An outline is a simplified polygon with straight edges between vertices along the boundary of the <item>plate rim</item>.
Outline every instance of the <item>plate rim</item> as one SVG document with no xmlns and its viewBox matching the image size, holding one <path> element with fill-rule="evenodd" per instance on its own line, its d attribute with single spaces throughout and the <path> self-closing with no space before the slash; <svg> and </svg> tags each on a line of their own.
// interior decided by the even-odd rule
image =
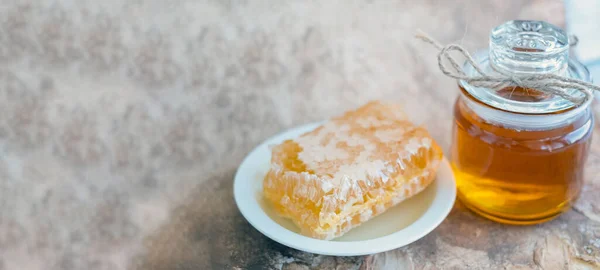
<svg viewBox="0 0 600 270">
<path fill-rule="evenodd" d="M 366 240 L 354 241 L 330 241 L 311 238 L 286 229 L 268 216 L 257 201 L 254 192 L 248 192 L 247 187 L 252 191 L 254 176 L 244 177 L 243 173 L 253 164 L 253 159 L 260 151 L 265 149 L 270 152 L 269 145 L 277 143 L 286 139 L 294 138 L 299 133 L 303 133 L 312 130 L 324 122 L 316 122 L 290 128 L 267 139 L 253 149 L 244 159 L 238 168 L 234 177 L 233 190 L 235 203 L 241 214 L 248 222 L 252 226 L 262 234 L 274 241 L 291 248 L 316 254 L 335 256 L 353 256 L 368 255 L 391 250 L 405 246 L 416 241 L 430 233 L 444 221 L 451 211 L 456 199 L 456 182 L 448 161 L 444 156 L 439 170 L 449 170 L 449 177 L 445 177 L 442 182 L 436 175 L 437 186 L 436 195 L 427 209 L 421 216 L 405 228 L 384 236 Z"/>
</svg>

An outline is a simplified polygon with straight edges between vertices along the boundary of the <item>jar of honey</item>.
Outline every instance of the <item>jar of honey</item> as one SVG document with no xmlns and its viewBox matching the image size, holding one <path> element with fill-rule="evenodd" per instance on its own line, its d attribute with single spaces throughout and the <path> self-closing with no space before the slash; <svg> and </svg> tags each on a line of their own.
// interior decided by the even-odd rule
<svg viewBox="0 0 600 270">
<path fill-rule="evenodd" d="M 451 150 L 451 161 L 457 181 L 459 199 L 470 209 L 483 216 L 498 222 L 513 224 L 534 224 L 550 220 L 569 208 L 577 198 L 583 184 L 584 168 L 589 149 L 594 122 L 590 107 L 591 99 L 587 99 L 583 104 L 575 104 L 565 99 L 540 90 L 517 87 L 494 89 L 473 87 L 459 80 L 460 95 L 455 103 L 454 114 L 453 140 Z M 542 21 L 509 21 L 492 30 L 489 49 L 476 55 L 476 60 L 486 72 L 492 74 L 500 72 L 504 74 L 530 75 L 551 73 L 590 82 L 589 74 L 583 65 L 569 57 L 569 38 L 562 29 Z M 568 94 L 581 98 L 583 93 L 573 90 Z M 467 75 L 475 73 L 472 67 L 464 66 Z"/>
</svg>

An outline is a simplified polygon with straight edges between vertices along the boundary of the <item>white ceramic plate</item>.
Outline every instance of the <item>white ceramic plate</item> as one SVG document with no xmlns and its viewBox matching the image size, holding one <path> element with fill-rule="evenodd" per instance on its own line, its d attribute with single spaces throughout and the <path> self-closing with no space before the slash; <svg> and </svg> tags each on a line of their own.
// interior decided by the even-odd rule
<svg viewBox="0 0 600 270">
<path fill-rule="evenodd" d="M 234 195 L 236 203 L 242 214 L 252 226 L 271 239 L 289 247 L 308 252 L 325 255 L 346 256 L 364 255 L 387 251 L 407 245 L 421 238 L 437 227 L 449 213 L 454 204 L 456 193 L 456 184 L 449 163 L 444 159 L 438 172 L 437 179 L 422 192 L 392 208 L 358 227 L 353 229 L 341 237 L 328 241 L 315 239 L 299 234 L 299 230 L 290 220 L 279 217 L 263 198 L 262 193 L 262 181 L 269 168 L 271 155 L 269 145 L 278 144 L 287 139 L 294 138 L 317 127 L 320 123 L 315 123 L 288 130 L 269 139 L 254 149 L 245 159 L 240 166 L 235 176 L 234 183 Z"/>
</svg>

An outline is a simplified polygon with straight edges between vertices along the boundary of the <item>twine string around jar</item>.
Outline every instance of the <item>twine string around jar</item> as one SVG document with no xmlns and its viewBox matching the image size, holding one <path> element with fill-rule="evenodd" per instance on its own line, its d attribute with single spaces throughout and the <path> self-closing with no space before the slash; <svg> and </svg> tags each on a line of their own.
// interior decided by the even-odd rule
<svg viewBox="0 0 600 270">
<path fill-rule="evenodd" d="M 588 82 L 558 75 L 549 73 L 544 74 L 526 75 L 518 75 L 499 70 L 494 70 L 499 74 L 487 74 L 466 49 L 459 45 L 455 44 L 451 44 L 444 46 L 426 34 L 420 31 L 415 37 L 440 49 L 437 57 L 439 68 L 445 75 L 458 80 L 462 80 L 472 86 L 499 90 L 508 87 L 522 87 L 528 89 L 533 89 L 558 96 L 570 101 L 578 106 L 593 98 L 593 91 L 600 91 L 600 87 Z M 469 65 L 471 65 L 479 75 L 471 76 L 467 75 L 463 69 L 458 63 L 450 54 L 452 52 L 457 52 L 464 56 Z M 576 97 L 568 93 L 569 89 L 574 89 L 583 93 L 585 97 Z"/>
</svg>

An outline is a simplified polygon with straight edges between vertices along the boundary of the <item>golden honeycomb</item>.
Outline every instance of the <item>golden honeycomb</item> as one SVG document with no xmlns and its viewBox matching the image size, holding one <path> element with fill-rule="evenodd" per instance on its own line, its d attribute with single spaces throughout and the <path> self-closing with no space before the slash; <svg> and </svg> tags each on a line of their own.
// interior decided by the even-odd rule
<svg viewBox="0 0 600 270">
<path fill-rule="evenodd" d="M 315 238 L 329 240 L 342 235 L 351 229 L 382 213 L 389 208 L 420 192 L 432 182 L 442 157 L 442 151 L 424 128 L 416 126 L 409 121 L 398 105 L 374 101 L 329 121 L 312 131 L 292 140 L 287 140 L 272 149 L 271 167 L 264 179 L 263 188 L 264 196 L 281 216 L 291 219 L 301 230 L 302 234 Z"/>
</svg>

